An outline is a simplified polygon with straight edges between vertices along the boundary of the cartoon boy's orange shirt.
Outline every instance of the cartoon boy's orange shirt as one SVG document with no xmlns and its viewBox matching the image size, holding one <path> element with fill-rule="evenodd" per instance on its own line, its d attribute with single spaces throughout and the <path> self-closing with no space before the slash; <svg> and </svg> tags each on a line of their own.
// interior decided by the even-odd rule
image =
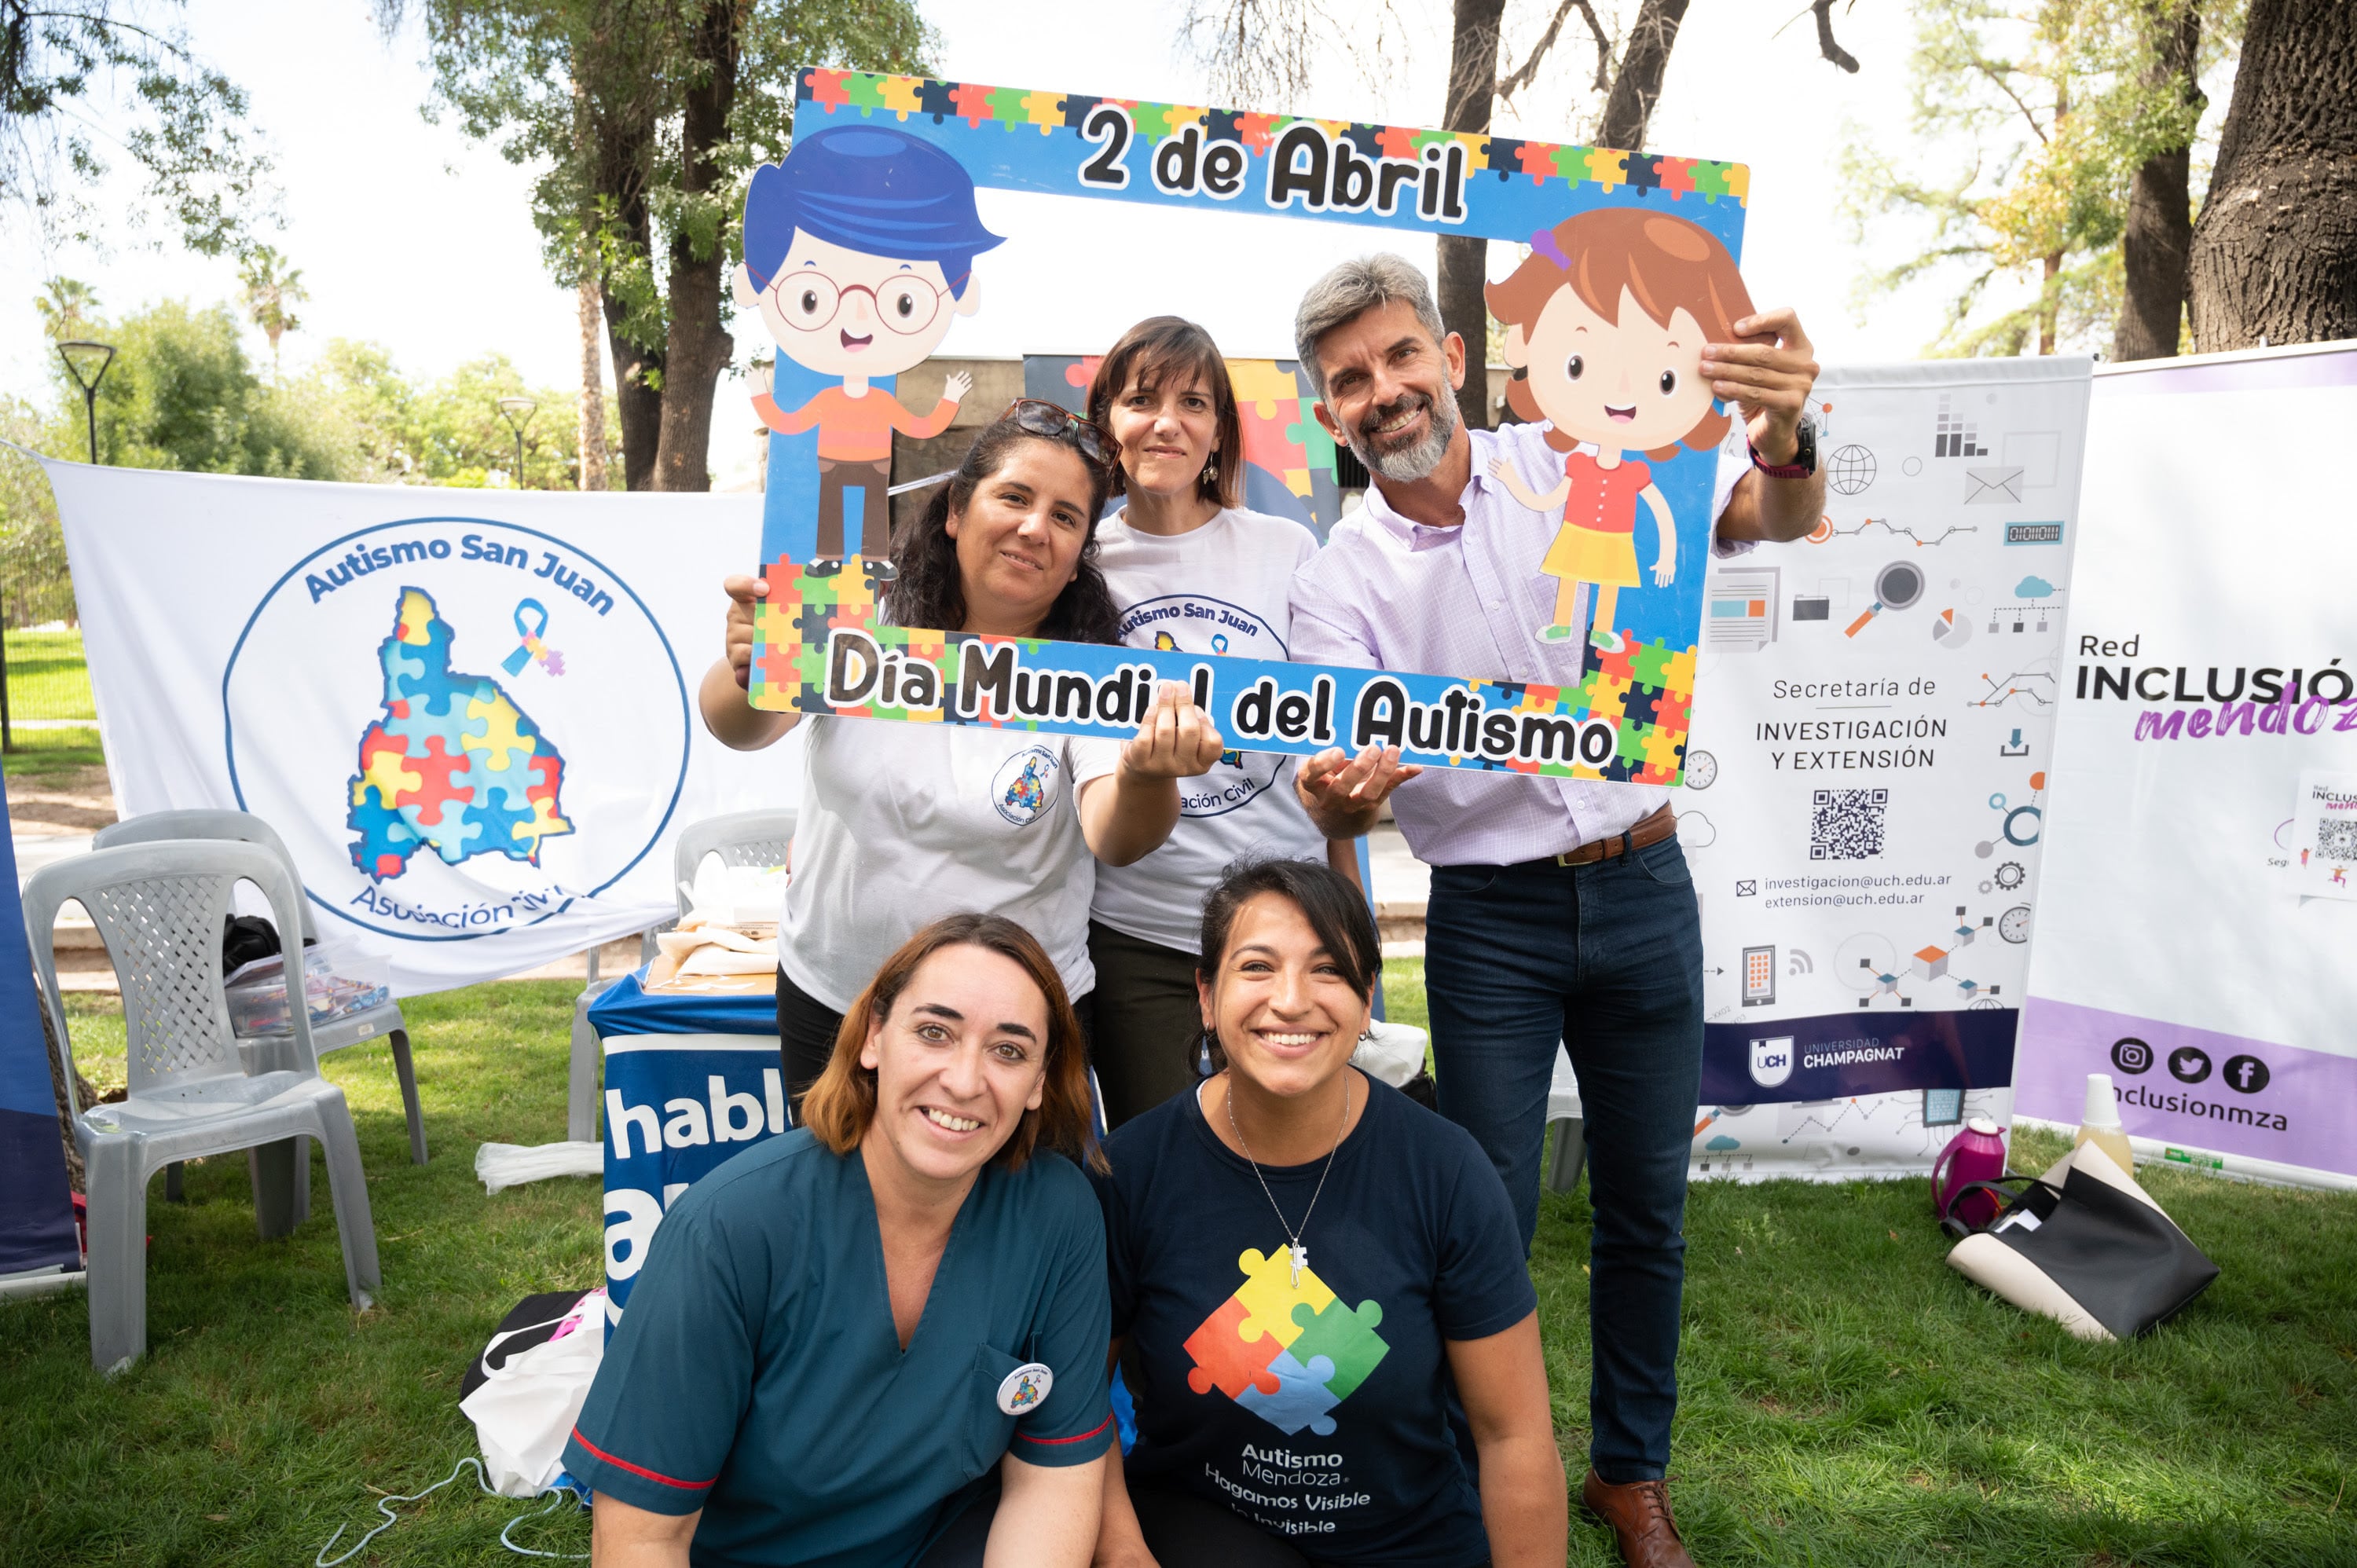
<svg viewBox="0 0 2357 1568">
<path fill-rule="evenodd" d="M 837 385 L 823 390 L 791 414 L 783 413 L 770 393 L 758 394 L 752 401 L 757 412 L 770 430 L 793 435 L 817 427 L 817 456 L 823 461 L 888 462 L 891 456 L 890 434 L 895 430 L 917 439 L 935 435 L 949 427 L 958 407 L 956 401 L 944 396 L 929 414 L 920 418 L 911 413 L 889 393 L 873 387 L 856 398 Z"/>
</svg>

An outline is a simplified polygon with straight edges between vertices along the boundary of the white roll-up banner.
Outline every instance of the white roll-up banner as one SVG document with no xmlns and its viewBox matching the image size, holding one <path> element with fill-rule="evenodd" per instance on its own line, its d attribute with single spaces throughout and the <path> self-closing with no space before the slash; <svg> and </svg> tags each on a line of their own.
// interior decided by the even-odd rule
<svg viewBox="0 0 2357 1568">
<path fill-rule="evenodd" d="M 1706 1040 L 1692 1165 L 1698 1177 L 1846 1176 L 1922 1172 L 1971 1114 L 2007 1122 L 2041 853 L 2065 615 L 2072 589 L 2091 361 L 2049 357 L 1826 371 L 1814 395 L 1828 515 L 1807 539 L 1716 558 L 1708 576 L 1693 743 L 1674 807 L 1702 904 Z"/>
<path fill-rule="evenodd" d="M 2094 381 L 2085 513 L 2052 779 L 2052 836 L 2018 1071 L 2020 1112 L 2065 1124 L 2079 1121 L 2088 1073 L 2109 1073 L 2137 1154 L 2214 1171 L 2325 1187 L 2357 1187 L 2357 635 L 2349 602 L 2357 553 L 2343 446 L 2357 424 L 2357 345 L 2348 342 L 2103 369 Z"/>
<path fill-rule="evenodd" d="M 48 460 L 67 542 L 105 755 L 120 814 L 199 807 L 246 811 L 266 819 L 289 846 L 330 961 L 375 966 L 402 995 L 463 985 L 523 971 L 657 923 L 673 913 L 671 835 L 700 817 L 791 801 L 800 771 L 781 752 L 738 755 L 714 742 L 694 713 L 694 687 L 721 645 L 724 575 L 740 570 L 759 539 L 759 496 L 606 495 L 325 484 L 107 468 Z"/>
</svg>

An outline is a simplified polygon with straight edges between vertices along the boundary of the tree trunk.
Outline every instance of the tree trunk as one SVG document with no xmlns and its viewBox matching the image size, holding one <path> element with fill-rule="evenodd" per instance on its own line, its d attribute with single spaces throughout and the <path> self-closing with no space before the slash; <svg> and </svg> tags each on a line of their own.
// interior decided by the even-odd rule
<svg viewBox="0 0 2357 1568">
<path fill-rule="evenodd" d="M 616 414 L 623 448 L 625 489 L 634 491 L 652 489 L 661 425 L 662 396 L 656 386 L 663 380 L 664 356 L 661 350 L 643 348 L 625 338 L 619 328 L 623 311 L 610 295 L 605 296 L 609 350 L 615 366 Z"/>
<path fill-rule="evenodd" d="M 2123 242 L 2125 297 L 2111 355 L 2117 361 L 2175 356 L 2187 287 L 2187 259 L 2192 235 L 2189 141 L 2152 153 L 2133 176 Z M 2173 88 L 2190 112 L 2186 121 L 2189 132 L 2206 101 L 2198 84 L 2201 19 L 2198 0 L 2147 0 L 2143 23 L 2154 52 L 2147 83 L 2165 92 Z"/>
<path fill-rule="evenodd" d="M 576 300 L 582 376 L 576 438 L 576 479 L 581 491 L 604 491 L 608 488 L 600 338 L 603 316 L 598 274 L 599 235 L 596 201 L 585 200 L 578 213 Z M 597 167 L 594 116 L 587 90 L 576 73 L 574 81 L 574 156 L 585 175 L 593 177 Z"/>
<path fill-rule="evenodd" d="M 2211 187 L 2193 234 L 2190 255 L 2190 304 L 2196 347 L 2203 352 L 2357 337 L 2357 8 L 2344 0 L 2252 0 L 2234 88 Z"/>
<path fill-rule="evenodd" d="M 1458 395 L 1458 412 L 1469 427 L 1490 429 L 1495 422 L 1488 393 L 1487 359 L 1488 315 L 1483 292 L 1486 276 L 1486 241 L 1479 236 L 1441 235 L 1437 244 L 1437 303 L 1445 327 L 1463 338 L 1468 360 L 1465 382 Z M 1452 60 L 1442 128 L 1456 132 L 1480 133 L 1489 131 L 1498 71 L 1502 0 L 1455 0 L 1452 30 Z"/>
<path fill-rule="evenodd" d="M 579 409 L 578 452 L 578 487 L 583 491 L 605 491 L 608 487 L 600 338 L 602 309 L 594 264 L 585 258 L 577 286 L 582 381 Z"/>
<path fill-rule="evenodd" d="M 640 345 L 625 334 L 629 310 L 611 277 L 601 273 L 599 283 L 614 376 L 617 421 L 621 440 L 626 489 L 637 491 L 652 489 L 659 439 L 664 356 L 661 349 Z M 598 125 L 596 194 L 608 207 L 607 221 L 614 227 L 619 248 L 637 257 L 651 255 L 652 230 L 643 164 L 654 135 L 651 120 L 608 121 Z"/>
<path fill-rule="evenodd" d="M 1642 0 L 1606 103 L 1598 140 L 1603 147 L 1631 152 L 1642 150 L 1651 114 L 1660 96 L 1669 58 L 1689 0 Z"/>
<path fill-rule="evenodd" d="M 669 250 L 669 320 L 654 488 L 669 491 L 705 491 L 711 486 L 708 461 L 712 408 L 717 378 L 732 358 L 733 344 L 722 318 L 725 247 L 716 232 L 707 239 L 708 253 L 700 255 L 689 225 L 675 223 Z M 684 91 L 681 129 L 682 197 L 691 204 L 722 184 L 725 177 L 714 153 L 727 138 L 744 27 L 751 0 L 709 0 L 695 31 L 693 54 L 698 73 Z"/>
<path fill-rule="evenodd" d="M 2044 259 L 2041 300 L 2038 314 L 2040 355 L 2050 356 L 2056 352 L 2059 323 L 2059 297 L 2056 282 L 2061 271 L 2063 258 L 2061 252 L 2050 252 Z"/>
</svg>

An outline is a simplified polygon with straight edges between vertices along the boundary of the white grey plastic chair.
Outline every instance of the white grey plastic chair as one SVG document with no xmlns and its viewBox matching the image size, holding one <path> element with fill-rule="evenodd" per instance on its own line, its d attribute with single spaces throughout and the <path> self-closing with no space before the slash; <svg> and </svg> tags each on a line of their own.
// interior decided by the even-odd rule
<svg viewBox="0 0 2357 1568">
<path fill-rule="evenodd" d="M 680 916 L 688 914 L 691 901 L 682 884 L 691 885 L 706 854 L 717 854 L 727 866 L 770 866 L 788 864 L 797 822 L 796 810 L 782 808 L 718 815 L 684 826 L 674 840 L 673 884 Z M 590 981 L 577 1000 L 571 1033 L 568 1085 L 568 1139 L 584 1143 L 597 1139 L 597 1091 L 602 1060 L 597 1037 L 587 1018 L 588 1007 L 608 984 L 597 982 L 593 950 Z"/>
<path fill-rule="evenodd" d="M 145 1351 L 145 1191 L 152 1175 L 171 1162 L 246 1149 L 254 1176 L 258 1228 L 265 1238 L 291 1231 L 296 1222 L 296 1147 L 303 1137 L 319 1140 L 326 1161 L 350 1298 L 365 1311 L 380 1283 L 378 1255 L 355 1131 L 341 1090 L 320 1076 L 307 1008 L 293 1007 L 288 1033 L 240 1040 L 231 1027 L 220 961 L 221 929 L 241 880 L 262 889 L 281 931 L 300 929 L 300 891 L 283 860 L 262 846 L 224 841 L 161 842 L 102 849 L 47 867 L 29 879 L 21 899 L 37 975 L 61 1055 L 73 1132 L 87 1171 L 89 1305 L 92 1364 L 112 1374 Z M 87 1108 L 75 1102 L 72 1049 L 55 967 L 54 925 L 60 907 L 81 903 L 105 943 L 121 987 L 126 1032 L 127 1100 Z M 303 956 L 298 946 L 287 954 L 289 993 L 301 995 Z"/>
<path fill-rule="evenodd" d="M 130 843 L 196 840 L 228 840 L 261 845 L 278 856 L 301 891 L 300 873 L 280 837 L 265 820 L 249 812 L 200 809 L 147 812 L 110 825 L 93 834 L 93 848 L 110 848 Z M 322 1055 L 382 1036 L 388 1037 L 404 1108 L 413 1163 L 422 1165 L 429 1158 L 406 1023 L 397 1004 L 389 1002 L 315 1027 L 316 1050 Z M 307 940 L 317 939 L 307 897 L 302 897 L 301 935 Z M 307 1203 L 298 1206 L 298 1219 L 305 1217 Z"/>
<path fill-rule="evenodd" d="M 1571 1069 L 1567 1048 L 1559 1044 L 1554 1065 L 1549 1095 L 1547 1137 L 1543 1155 L 1547 1189 L 1557 1193 L 1572 1191 L 1585 1164 L 1584 1106 L 1580 1099 L 1576 1073 Z"/>
<path fill-rule="evenodd" d="M 681 915 L 688 913 L 690 898 L 681 884 L 692 884 L 706 854 L 718 854 L 724 865 L 765 867 L 785 865 L 789 861 L 799 813 L 791 807 L 732 813 L 710 818 L 684 826 L 674 841 L 673 882 Z"/>
</svg>

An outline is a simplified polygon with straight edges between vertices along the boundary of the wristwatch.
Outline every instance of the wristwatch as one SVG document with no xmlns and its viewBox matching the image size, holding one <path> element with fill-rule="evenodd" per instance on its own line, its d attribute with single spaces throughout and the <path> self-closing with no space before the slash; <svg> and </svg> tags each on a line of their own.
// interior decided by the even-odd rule
<svg viewBox="0 0 2357 1568">
<path fill-rule="evenodd" d="M 1768 477 L 1785 479 L 1806 478 L 1815 474 L 1817 464 L 1814 422 L 1804 413 L 1798 421 L 1796 428 L 1796 450 L 1791 462 L 1780 465 L 1768 463 L 1762 456 L 1756 445 L 1748 443 L 1752 465 Z"/>
</svg>

